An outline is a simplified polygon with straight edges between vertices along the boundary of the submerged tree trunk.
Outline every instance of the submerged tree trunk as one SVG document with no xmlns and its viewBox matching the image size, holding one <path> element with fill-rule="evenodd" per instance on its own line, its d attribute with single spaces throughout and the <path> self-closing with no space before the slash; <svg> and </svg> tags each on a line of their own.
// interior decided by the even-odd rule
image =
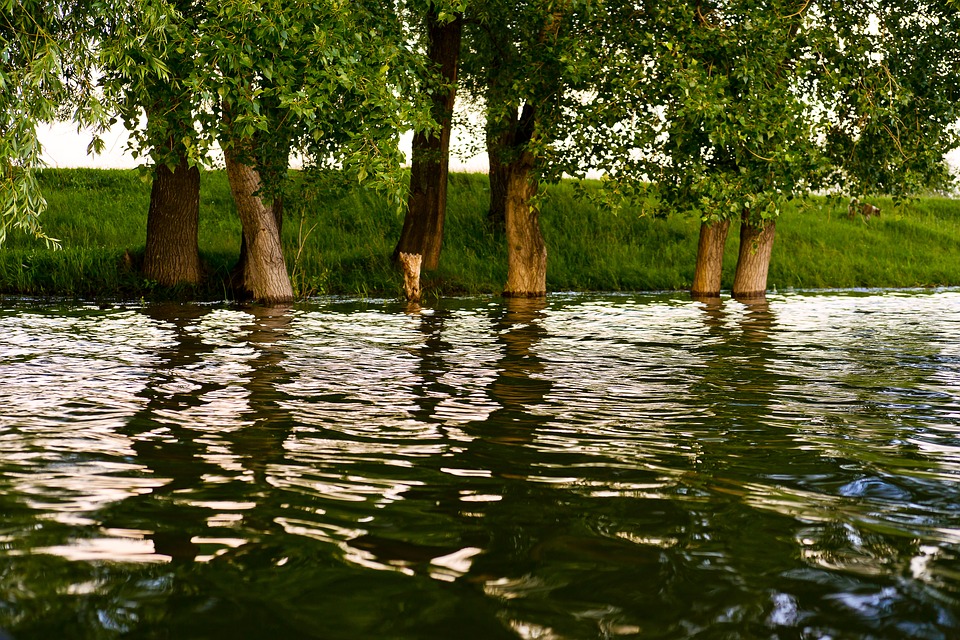
<svg viewBox="0 0 960 640">
<path fill-rule="evenodd" d="M 225 164 L 230 185 L 243 229 L 243 239 L 246 249 L 243 260 L 241 288 L 255 300 L 268 304 L 290 303 L 294 296 L 280 241 L 279 228 L 273 208 L 265 205 L 258 192 L 261 187 L 260 175 L 253 167 L 239 160 L 232 149 L 224 149 Z"/>
<path fill-rule="evenodd" d="M 433 270 L 438 267 L 442 244 L 446 205 L 450 139 L 462 34 L 462 17 L 458 16 L 451 22 L 441 22 L 437 9 L 433 6 L 428 16 L 429 59 L 438 72 L 444 84 L 443 89 L 435 92 L 433 97 L 432 116 L 440 126 L 440 132 L 415 132 L 412 144 L 410 191 L 408 206 L 401 235 L 393 255 L 395 262 L 401 253 L 423 254 L 422 269 Z"/>
<path fill-rule="evenodd" d="M 727 219 L 715 222 L 702 222 L 700 232 L 694 279 L 691 289 L 691 295 L 696 298 L 717 298 L 720 294 L 723 258 L 725 245 L 731 221 Z"/>
<path fill-rule="evenodd" d="M 405 296 L 408 302 L 419 303 L 421 299 L 420 272 L 421 272 L 422 257 L 418 254 L 412 254 L 401 252 L 399 255 L 399 261 L 404 277 L 404 284 Z"/>
<path fill-rule="evenodd" d="M 775 234 L 775 222 L 771 220 L 765 222 L 762 227 L 749 222 L 749 214 L 745 211 L 742 218 L 740 234 L 740 248 L 732 294 L 736 299 L 753 299 L 764 298 L 766 294 L 768 272 Z"/>
<path fill-rule="evenodd" d="M 164 286 L 171 286 L 182 283 L 199 284 L 202 275 L 198 247 L 198 228 L 200 173 L 198 168 L 189 166 L 185 153 L 181 153 L 176 167 L 172 170 L 164 164 L 158 164 L 155 168 L 147 220 L 146 245 L 143 266 L 144 276 Z"/>
<path fill-rule="evenodd" d="M 506 184 L 505 213 L 506 237 L 508 245 L 508 270 L 507 281 L 503 295 L 510 297 L 539 297 L 546 295 L 546 280 L 547 250 L 539 220 L 539 210 L 530 203 L 537 191 L 537 182 L 533 179 L 532 162 L 528 152 L 524 152 L 519 159 L 508 165 Z"/>
</svg>

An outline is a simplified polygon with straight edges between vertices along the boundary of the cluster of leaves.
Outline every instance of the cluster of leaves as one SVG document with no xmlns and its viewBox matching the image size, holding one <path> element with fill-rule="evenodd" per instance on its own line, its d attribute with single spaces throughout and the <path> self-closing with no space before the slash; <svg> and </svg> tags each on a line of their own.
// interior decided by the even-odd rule
<svg viewBox="0 0 960 640">
<path fill-rule="evenodd" d="M 3 180 L 0 190 L 0 243 L 10 228 L 16 228 L 46 240 L 49 245 L 57 245 L 57 240 L 45 236 L 38 220 L 46 204 L 33 173 L 41 164 L 42 150 L 35 131 L 39 123 L 65 119 L 103 129 L 112 124 L 107 81 L 112 70 L 121 63 L 142 77 L 152 72 L 168 76 L 164 62 L 158 57 L 144 57 L 148 42 L 159 39 L 170 13 L 165 3 L 131 3 L 120 0 L 98 0 L 90 2 L 52 2 L 40 0 L 1 0 L 0 5 L 0 170 Z M 102 142 L 96 139 L 91 145 L 93 151 L 102 148 Z"/>
<path fill-rule="evenodd" d="M 602 32 L 602 18 L 605 14 L 604 3 L 593 0 L 532 0 L 514 3 L 503 3 L 496 0 L 475 0 L 468 6 L 461 83 L 463 92 L 475 103 L 483 103 L 487 118 L 487 135 L 492 139 L 504 138 L 505 163 L 522 150 L 536 158 L 536 174 L 548 180 L 556 180 L 565 172 L 577 174 L 582 164 L 579 153 L 573 154 L 562 144 L 573 136 L 583 104 L 581 97 L 591 87 L 597 71 L 603 67 L 604 45 L 595 35 Z"/>
<path fill-rule="evenodd" d="M 41 150 L 35 127 L 36 121 L 55 118 L 58 106 L 66 95 L 67 87 L 63 77 L 62 53 L 55 37 L 56 18 L 40 0 L 25 2 L 3 0 L 0 4 L 0 243 L 10 228 L 17 228 L 38 237 L 44 237 L 38 218 L 45 204 L 31 169 L 39 164 Z"/>
<path fill-rule="evenodd" d="M 155 164 L 177 165 L 184 156 L 193 166 L 207 162 L 216 145 L 233 147 L 260 170 L 270 189 L 280 189 L 292 153 L 318 171 L 335 167 L 361 180 L 377 177 L 398 203 L 404 197 L 399 133 L 430 119 L 426 100 L 417 99 L 424 66 L 421 51 L 410 45 L 407 17 L 423 10 L 421 2 L 262 0 L 144 0 L 133 3 L 116 0 L 42 2 L 38 0 L 1 0 L 0 5 L 0 158 L 4 164 L 3 209 L 6 221 L 41 234 L 37 218 L 44 205 L 29 171 L 41 163 L 35 132 L 37 123 L 65 117 L 104 130 L 121 120 L 131 135 L 131 152 Z M 97 137 L 90 147 L 97 152 L 104 143 Z M 462 2 L 443 6 L 456 11 Z"/>
</svg>

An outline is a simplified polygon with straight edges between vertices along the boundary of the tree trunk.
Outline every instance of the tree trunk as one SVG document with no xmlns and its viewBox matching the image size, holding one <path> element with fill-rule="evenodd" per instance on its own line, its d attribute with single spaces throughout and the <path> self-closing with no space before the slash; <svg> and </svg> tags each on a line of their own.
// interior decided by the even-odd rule
<svg viewBox="0 0 960 640">
<path fill-rule="evenodd" d="M 740 233 L 740 247 L 732 295 L 738 299 L 755 299 L 764 298 L 766 294 L 768 272 L 775 234 L 775 221 L 766 221 L 762 227 L 756 226 L 749 221 L 749 213 L 745 211 L 742 218 Z"/>
<path fill-rule="evenodd" d="M 229 274 L 229 281 L 234 288 L 243 288 L 243 279 L 248 259 L 248 250 L 245 236 L 242 232 L 239 258 Z M 277 228 L 278 236 L 282 238 L 283 206 L 283 200 L 282 195 L 276 197 L 270 205 Z"/>
<path fill-rule="evenodd" d="M 399 256 L 400 263 L 404 276 L 404 282 L 405 296 L 408 302 L 417 303 L 421 301 L 420 273 L 421 271 L 422 257 L 418 254 L 409 254 L 402 251 Z"/>
<path fill-rule="evenodd" d="M 246 246 L 246 253 L 243 262 L 242 289 L 254 299 L 266 304 L 279 304 L 291 302 L 294 296 L 281 245 L 278 225 L 272 207 L 266 206 L 258 194 L 261 186 L 260 176 L 254 168 L 238 160 L 233 150 L 225 147 L 224 152 L 227 175 L 243 229 L 243 239 Z"/>
<path fill-rule="evenodd" d="M 691 294 L 695 298 L 717 298 L 720 294 L 723 258 L 725 245 L 730 225 L 729 219 L 710 223 L 703 221 L 701 225 L 695 271 Z"/>
<path fill-rule="evenodd" d="M 429 10 L 427 30 L 429 47 L 428 55 L 444 85 L 443 89 L 435 92 L 433 97 L 432 116 L 440 126 L 440 133 L 416 131 L 412 143 L 410 190 L 408 206 L 401 235 L 393 255 L 395 262 L 401 253 L 423 254 L 422 269 L 435 270 L 438 266 L 442 242 L 446 207 L 450 141 L 462 32 L 462 17 L 458 15 L 452 22 L 441 22 L 436 7 Z"/>
<path fill-rule="evenodd" d="M 546 295 L 547 250 L 539 220 L 539 210 L 531 203 L 539 188 L 534 172 L 536 158 L 529 148 L 539 128 L 540 105 L 535 101 L 524 101 L 522 108 L 512 107 L 500 110 L 500 97 L 516 98 L 502 92 L 506 83 L 495 71 L 487 79 L 488 131 L 502 132 L 497 135 L 503 142 L 498 151 L 503 154 L 498 160 L 506 165 L 506 177 L 504 206 L 506 239 L 508 246 L 508 268 L 507 281 L 503 293 L 504 297 L 542 297 Z M 557 10 L 544 25 L 540 35 L 541 43 L 557 35 L 563 13 Z"/>
<path fill-rule="evenodd" d="M 507 143 L 506 137 L 503 133 L 498 134 L 488 122 L 486 143 L 489 163 L 488 176 L 490 195 L 489 207 L 487 217 L 488 228 L 492 231 L 501 233 L 505 231 L 506 188 L 509 166 L 503 159 L 503 151 Z"/>
<path fill-rule="evenodd" d="M 198 248 L 198 228 L 200 173 L 198 168 L 189 166 L 185 154 L 181 153 L 178 164 L 173 171 L 163 163 L 155 167 L 147 221 L 146 246 L 143 267 L 144 276 L 164 286 L 171 286 L 183 283 L 196 284 L 201 281 L 201 266 Z"/>
<path fill-rule="evenodd" d="M 505 206 L 506 235 L 508 246 L 508 273 L 506 286 L 503 295 L 510 297 L 539 297 L 546 295 L 546 277 L 547 251 L 539 220 L 539 211 L 530 203 L 537 191 L 537 184 L 532 175 L 532 162 L 528 152 L 523 152 L 518 160 L 508 165 Z"/>
<path fill-rule="evenodd" d="M 277 226 L 278 235 L 282 238 L 283 216 L 283 188 L 289 164 L 288 160 L 291 146 L 290 138 L 280 125 L 265 132 L 259 132 L 254 136 L 253 147 L 257 150 L 256 159 L 256 166 L 260 176 L 261 185 L 265 183 L 271 187 L 270 192 L 272 199 L 270 206 Z M 243 288 L 242 282 L 247 260 L 247 245 L 245 239 L 242 235 L 239 257 L 230 274 L 231 285 L 235 288 Z"/>
</svg>

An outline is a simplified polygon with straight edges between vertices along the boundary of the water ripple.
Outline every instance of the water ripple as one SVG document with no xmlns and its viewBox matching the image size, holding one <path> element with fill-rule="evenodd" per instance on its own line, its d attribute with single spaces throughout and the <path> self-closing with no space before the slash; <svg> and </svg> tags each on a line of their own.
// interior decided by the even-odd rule
<svg viewBox="0 0 960 640">
<path fill-rule="evenodd" d="M 16 305 L 0 310 L 0 487 L 9 521 L 0 529 L 0 553 L 20 564 L 40 556 L 76 563 L 181 567 L 203 562 L 219 580 L 245 566 L 297 567 L 325 585 L 319 566 L 357 578 L 373 571 L 409 581 L 386 601 L 452 582 L 471 585 L 458 596 L 496 612 L 489 623 L 512 634 L 571 638 L 610 635 L 775 637 L 952 637 L 960 604 L 960 419 L 960 292 L 774 294 L 766 304 L 708 304 L 670 295 L 554 296 L 545 301 L 452 300 L 421 308 L 385 301 L 318 300 L 289 310 L 202 304 L 117 307 Z M 100 593 L 113 578 L 101 576 L 65 585 L 64 591 Z M 362 585 L 368 593 L 395 583 L 381 576 Z M 170 583 L 164 573 L 149 598 L 164 598 Z"/>
</svg>

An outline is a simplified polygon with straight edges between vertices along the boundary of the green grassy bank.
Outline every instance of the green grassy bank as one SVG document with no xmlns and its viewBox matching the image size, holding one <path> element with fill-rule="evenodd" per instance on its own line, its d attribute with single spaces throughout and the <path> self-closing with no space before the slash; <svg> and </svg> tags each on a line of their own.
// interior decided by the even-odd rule
<svg viewBox="0 0 960 640">
<path fill-rule="evenodd" d="M 0 251 L 0 294 L 127 298 L 186 297 L 218 300 L 228 296 L 225 279 L 239 251 L 240 230 L 224 173 L 207 171 L 202 177 L 200 246 L 210 277 L 202 289 L 161 291 L 124 260 L 125 251 L 135 256 L 143 251 L 150 186 L 137 171 L 64 169 L 44 171 L 41 178 L 49 208 L 42 221 L 48 234 L 61 240 L 62 250 L 48 251 L 41 242 L 12 233 Z M 928 197 L 895 209 L 889 201 L 877 200 L 884 213 L 868 223 L 847 219 L 845 203 L 814 199 L 787 210 L 779 220 L 768 284 L 777 288 L 898 287 L 960 285 L 960 201 Z M 576 199 L 570 184 L 550 188 L 543 206 L 542 221 L 549 251 L 548 288 L 553 291 L 683 290 L 692 280 L 699 224 L 694 214 L 655 219 L 637 208 L 612 215 Z M 388 260 L 402 225 L 402 216 L 374 193 L 359 190 L 316 197 L 305 207 L 289 206 L 283 236 L 296 289 L 302 294 L 318 293 L 381 296 L 399 296 L 402 282 Z M 440 269 L 423 277 L 426 295 L 498 293 L 506 279 L 506 250 L 503 238 L 486 229 L 487 184 L 485 175 L 453 174 L 450 179 L 446 234 Z M 723 282 L 727 289 L 731 285 L 738 247 L 736 225 L 727 244 Z"/>
</svg>

